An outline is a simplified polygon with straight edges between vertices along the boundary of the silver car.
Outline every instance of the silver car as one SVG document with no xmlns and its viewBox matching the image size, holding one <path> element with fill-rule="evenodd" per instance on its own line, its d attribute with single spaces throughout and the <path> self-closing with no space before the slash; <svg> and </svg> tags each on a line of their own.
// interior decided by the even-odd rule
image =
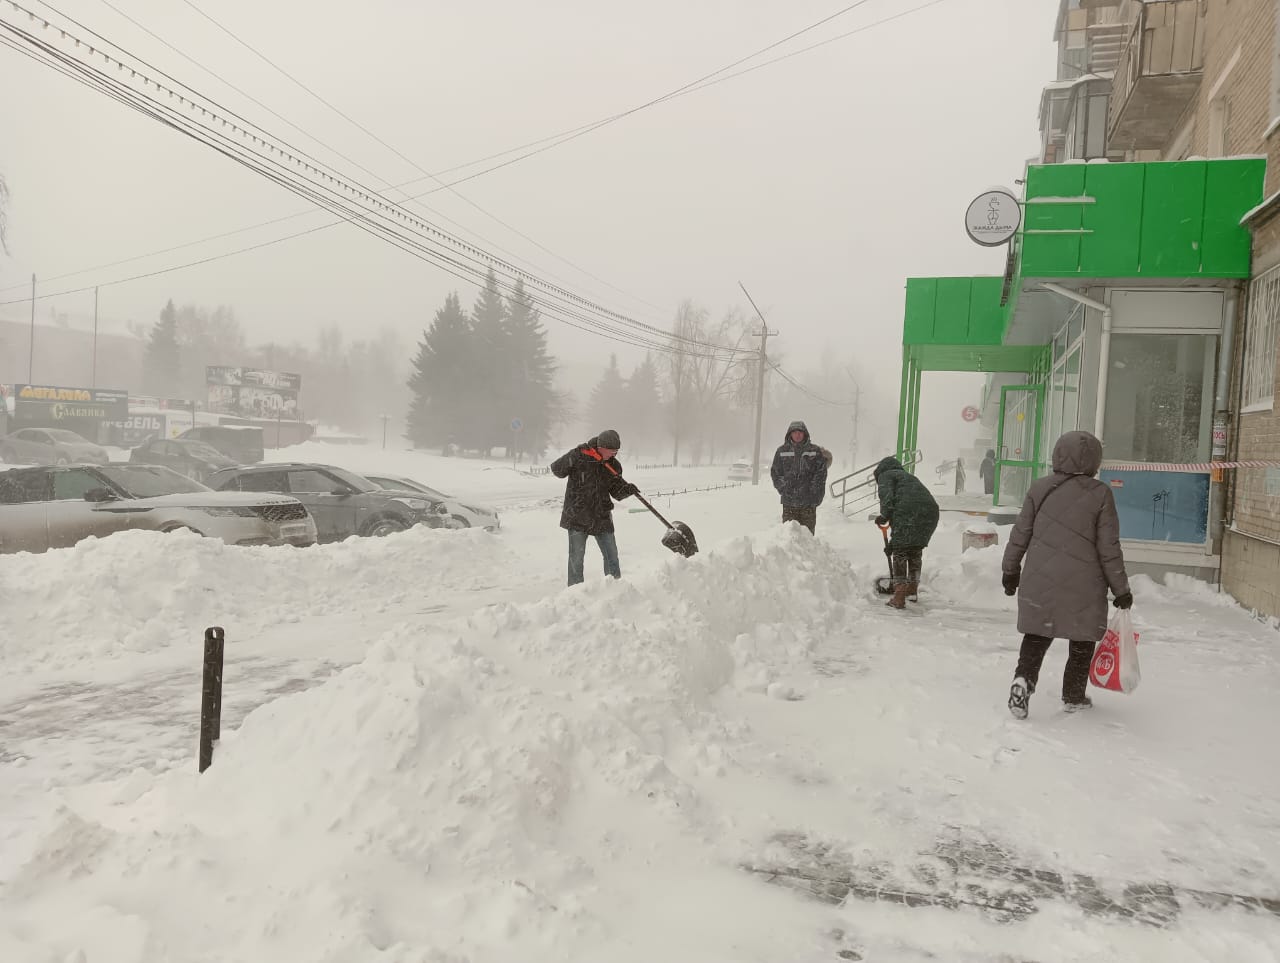
<svg viewBox="0 0 1280 963">
<path fill-rule="evenodd" d="M 0 439 L 0 461 L 12 464 L 35 465 L 63 465 L 77 463 L 86 463 L 104 465 L 109 462 L 109 454 L 106 449 L 69 430 L 40 428 L 22 428 Z"/>
<path fill-rule="evenodd" d="M 0 470 L 0 553 L 37 552 L 73 546 L 86 537 L 102 537 L 125 530 L 173 531 L 186 529 L 236 545 L 313 545 L 318 538 L 314 521 L 303 504 L 288 496 L 258 493 L 217 492 L 162 466 L 117 464 L 102 466 L 41 467 Z"/>
<path fill-rule="evenodd" d="M 490 531 L 496 531 L 501 527 L 497 510 L 485 505 L 461 502 L 453 496 L 431 488 L 424 484 L 403 476 L 375 474 L 366 474 L 362 476 L 383 489 L 419 493 L 433 504 L 435 510 L 448 518 L 447 527 L 458 528 L 480 527 Z"/>
</svg>

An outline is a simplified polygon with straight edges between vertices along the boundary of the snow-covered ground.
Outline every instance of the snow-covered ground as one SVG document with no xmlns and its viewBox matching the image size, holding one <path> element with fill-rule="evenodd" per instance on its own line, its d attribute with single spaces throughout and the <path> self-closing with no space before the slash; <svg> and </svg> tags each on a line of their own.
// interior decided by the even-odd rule
<svg viewBox="0 0 1280 963">
<path fill-rule="evenodd" d="M 1280 716 L 1280 636 L 1197 582 L 1134 580 L 1144 683 L 1131 697 L 1095 692 L 1092 713 L 1062 714 L 1055 693 L 1065 651 L 1052 649 L 1028 723 L 1014 722 L 1003 705 L 1017 649 L 1013 602 L 999 590 L 999 548 L 959 554 L 966 515 L 948 515 L 927 557 L 920 606 L 893 613 L 869 589 L 885 564 L 875 528 L 823 507 L 817 537 L 779 524 L 773 492 L 748 486 L 665 498 L 658 507 L 693 526 L 704 551 L 684 560 L 660 546 L 661 525 L 625 502 L 617 514 L 624 579 L 605 581 L 591 545 L 586 585 L 564 590 L 565 538 L 557 526 L 560 482 L 489 463 L 354 447 L 307 445 L 278 456 L 402 474 L 503 511 L 501 533 L 423 531 L 302 550 L 227 547 L 202 538 L 132 533 L 41 556 L 0 556 L 0 958 L 7 963 L 198 961 L 485 963 L 492 961 L 1148 960 L 1265 961 L 1280 958 L 1280 773 L 1272 743 Z M 217 623 L 228 630 L 223 739 L 206 774 L 194 771 L 202 629 Z M 723 469 L 634 472 L 644 490 L 724 485 Z"/>
</svg>

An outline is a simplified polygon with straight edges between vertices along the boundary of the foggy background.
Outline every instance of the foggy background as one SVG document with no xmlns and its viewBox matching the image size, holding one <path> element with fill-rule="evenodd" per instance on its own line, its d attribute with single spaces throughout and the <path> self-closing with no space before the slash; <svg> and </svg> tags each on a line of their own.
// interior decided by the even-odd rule
<svg viewBox="0 0 1280 963">
<path fill-rule="evenodd" d="M 904 278 L 1002 272 L 1004 253 L 968 242 L 960 220 L 971 197 L 996 184 L 1011 184 L 1038 147 L 1036 120 L 1041 86 L 1054 77 L 1053 0 L 944 0 L 801 55 L 645 109 L 572 141 L 460 185 L 431 194 L 414 212 L 609 308 L 668 331 L 682 303 L 759 328 L 737 282 L 743 281 L 776 332 L 769 353 L 807 392 L 770 375 L 764 452 L 780 443 L 787 420 L 799 418 L 846 464 L 856 431 L 863 461 L 890 450 L 895 438 Z M 272 183 L 48 68 L 0 47 L 0 171 L 9 187 L 8 255 L 0 264 L 1 382 L 26 381 L 30 275 L 42 293 L 101 285 L 98 385 L 141 391 L 140 345 L 170 299 L 197 330 L 206 363 L 253 364 L 303 372 L 301 408 L 328 425 L 378 439 L 384 412 L 396 445 L 404 442 L 410 362 L 427 325 L 453 290 L 468 309 L 478 290 L 348 225 L 149 278 L 113 282 L 272 240 L 334 219 Z M 246 0 L 59 0 L 56 9 L 364 184 L 380 189 L 437 172 L 644 104 L 844 7 L 838 0 L 656 0 L 639 8 L 575 0 L 457 4 L 250 2 Z M 627 377 L 646 353 L 547 320 L 548 343 L 570 414 L 553 431 L 553 447 L 565 447 L 606 426 L 590 401 L 613 356 Z M 73 332 L 92 328 L 94 292 L 90 290 L 37 300 L 36 382 L 87 385 L 90 362 Z M 979 429 L 960 420 L 961 408 L 976 403 L 981 376 L 929 374 L 926 378 L 920 442 L 930 466 L 971 441 Z M 744 67 L 921 6 L 925 0 L 870 0 Z M 199 14 L 201 9 L 414 163 L 410 163 L 325 106 Z M 740 418 L 716 434 L 718 462 L 750 452 Z M 300 212 L 301 217 L 162 253 L 138 257 Z M 222 79 L 215 79 L 122 16 L 123 12 Z M 654 440 L 646 457 L 670 456 L 670 442 Z M 296 128 L 223 83 L 242 88 Z M 613 425 L 629 439 L 625 410 Z"/>
</svg>

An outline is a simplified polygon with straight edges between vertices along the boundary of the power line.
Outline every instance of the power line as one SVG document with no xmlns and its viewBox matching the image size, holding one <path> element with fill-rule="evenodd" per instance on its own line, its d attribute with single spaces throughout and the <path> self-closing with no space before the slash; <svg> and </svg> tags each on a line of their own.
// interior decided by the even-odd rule
<svg viewBox="0 0 1280 963">
<path fill-rule="evenodd" d="M 109 0 L 98 0 L 104 5 L 182 58 L 212 78 L 243 96 L 305 137 L 329 151 L 349 164 L 356 169 L 370 176 L 380 183 L 386 185 L 387 190 L 403 190 L 330 144 L 310 133 L 274 110 L 251 94 L 189 55 L 116 6 Z M 38 0 L 43 6 L 123 53 L 136 59 L 176 84 L 180 84 L 192 92 L 199 93 L 153 65 L 117 44 L 109 40 L 83 23 L 63 12 L 46 0 Z M 460 222 L 412 197 L 405 197 L 405 201 L 413 202 L 423 210 L 433 216 L 439 218 L 472 235 L 478 240 L 509 256 L 532 266 L 532 262 L 519 256 L 480 234 L 468 228 Z M 205 95 L 201 94 L 221 109 L 233 114 L 230 109 Z M 460 199 L 467 200 L 462 194 L 453 191 Z M 260 130 L 266 131 L 259 125 L 253 125 Z M 526 238 L 532 243 L 537 243 L 530 238 Z M 249 123 L 247 119 L 234 114 Z M 418 167 L 423 174 L 427 173 Z M 484 213 L 488 212 L 476 207 Z"/>
<path fill-rule="evenodd" d="M 642 298 L 614 285 L 547 247 L 530 236 L 492 213 L 445 182 L 357 120 L 349 115 L 205 11 L 191 0 L 182 0 L 186 5 L 206 20 L 320 103 L 358 129 L 427 178 L 432 180 L 477 211 L 546 253 L 611 289 L 657 310 L 661 309 Z"/>
<path fill-rule="evenodd" d="M 74 42 L 78 50 L 84 44 L 91 58 L 101 56 L 104 62 L 116 66 L 118 72 L 128 68 L 131 78 L 138 79 L 146 90 L 152 84 L 172 100 L 175 96 L 182 107 L 200 115 L 225 128 L 230 126 L 233 134 L 252 141 L 254 147 L 280 155 L 284 161 L 337 187 L 327 188 L 311 180 L 306 191 L 293 190 L 316 200 L 315 189 L 328 190 L 344 203 L 357 203 L 364 215 L 369 214 L 410 224 L 422 238 L 432 245 L 446 244 L 459 250 L 466 261 L 485 262 L 491 267 L 497 267 L 544 290 L 555 299 L 571 303 L 578 309 L 585 309 L 634 329 L 645 337 L 656 337 L 664 343 L 669 340 L 678 341 L 712 352 L 732 351 L 726 347 L 676 335 L 621 314 L 544 280 L 443 231 L 434 225 L 421 221 L 397 204 L 391 203 L 358 183 L 354 186 L 328 168 L 317 167 L 321 162 L 307 154 L 285 143 L 288 149 L 279 148 L 270 136 L 260 138 L 253 130 L 268 134 L 259 124 L 244 130 L 198 100 L 161 84 L 133 66 L 89 45 L 65 29 L 56 27 L 64 41 Z M 117 81 L 77 59 L 61 52 L 20 28 L 0 21 L 2 25 L 54 58 L 81 73 L 88 71 L 95 87 L 137 98 L 139 94 L 122 81 Z M 226 143 L 231 142 L 226 135 L 193 119 L 187 119 L 170 107 L 159 105 L 166 111 L 169 125 L 213 147 L 208 138 L 194 132 L 194 128 L 199 128 Z M 259 160 L 289 172 L 290 177 L 297 176 L 283 163 L 249 148 L 248 152 Z M 258 163 L 250 162 L 245 165 L 289 187 L 274 171 L 270 172 Z M 201 95 L 188 85 L 157 71 L 187 92 Z M 234 155 L 219 146 L 219 151 L 245 164 L 243 153 Z M 35 14 L 11 0 L 11 6 L 26 13 L 35 21 Z M 217 105 L 240 123 L 249 123 L 238 115 Z M 159 120 L 151 108 L 142 108 L 142 112 Z M 446 257 L 449 262 L 470 269 L 452 257 Z M 159 104 L 152 97 L 142 94 L 149 104 Z M 43 29 L 50 29 L 48 22 L 40 19 Z M 106 41 L 129 56 L 133 56 L 117 45 Z M 432 251 L 430 256 L 441 257 L 440 251 Z M 348 199 L 339 189 L 354 196 Z M 181 118 L 178 124 L 171 122 L 174 117 Z"/>
<path fill-rule="evenodd" d="M 650 106 L 707 88 L 826 45 L 934 6 L 947 0 L 931 0 L 929 2 L 801 49 L 717 79 L 710 79 L 735 65 L 729 65 L 708 75 L 703 83 L 696 81 L 629 111 L 620 112 L 582 126 L 564 131 L 431 174 L 429 178 L 438 180 L 440 176 L 458 171 L 529 148 L 556 141 L 543 149 L 549 149 Z M 207 237 L 123 260 L 53 276 L 48 280 L 58 280 L 164 254 L 316 213 L 313 210 L 287 215 L 247 227 Z M 212 257 L 177 265 L 139 276 L 146 277 L 178 270 L 258 249 L 315 232 L 311 230 L 292 234 L 264 244 L 251 246 Z M 523 154 L 506 163 L 485 169 L 464 179 L 471 179 L 496 170 L 543 151 L 539 150 Z M 411 196 L 407 200 L 416 200 L 463 182 L 458 181 Z M 399 191 L 426 178 L 417 178 L 392 186 Z M 345 222 L 339 219 L 314 230 L 326 229 Z M 20 289 L 22 284 L 0 289 L 4 291 Z M 743 63 L 754 54 L 734 63 Z M 775 43 L 763 50 L 775 48 Z M 21 8 L 11 3 L 15 10 Z M 789 39 L 804 32 L 800 31 Z"/>
<path fill-rule="evenodd" d="M 416 242 L 396 236 L 384 225 L 372 222 L 366 214 L 352 212 L 349 204 L 344 207 L 342 198 L 335 200 L 262 166 L 252 153 L 233 144 L 226 146 L 215 143 L 191 129 L 196 126 L 179 115 L 173 116 L 172 109 L 149 98 L 143 98 L 125 87 L 123 92 L 114 89 L 102 75 L 95 76 L 80 62 L 55 50 L 24 31 L 0 20 L 0 26 L 28 39 L 35 47 L 58 59 L 54 69 L 68 73 L 73 69 L 87 76 L 76 79 L 98 89 L 171 127 L 179 130 L 274 180 L 336 213 L 346 213 L 355 225 L 386 240 L 410 254 L 431 261 L 448 273 L 474 284 L 474 278 L 458 271 L 459 266 L 473 274 L 480 273 L 453 258 L 431 250 Z M 592 319 L 554 306 L 544 312 L 547 317 L 581 330 L 603 335 L 619 342 L 658 351 L 673 351 L 671 345 L 646 340 L 631 332 L 620 332 Z M 531 304 L 544 304 L 525 292 Z M 585 321 L 587 327 L 574 322 L 570 317 Z M 515 291 L 509 284 L 507 290 Z M 689 351 L 696 355 L 702 352 Z"/>
<path fill-rule="evenodd" d="M 833 401 L 817 394 L 800 383 L 788 373 L 782 370 L 779 364 L 771 362 L 770 367 L 781 377 L 793 387 L 818 403 L 833 407 L 843 407 L 856 408 L 856 402 L 845 402 Z"/>
</svg>

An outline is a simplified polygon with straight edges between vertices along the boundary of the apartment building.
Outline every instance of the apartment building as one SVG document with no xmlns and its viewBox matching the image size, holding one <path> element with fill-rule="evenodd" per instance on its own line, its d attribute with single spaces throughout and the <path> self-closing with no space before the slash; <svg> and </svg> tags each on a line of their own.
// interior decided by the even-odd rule
<svg viewBox="0 0 1280 963">
<path fill-rule="evenodd" d="M 1101 475 L 1116 495 L 1127 554 L 1135 571 L 1184 573 L 1221 583 L 1247 606 L 1280 615 L 1280 422 L 1274 414 L 1280 281 L 1280 111 L 1277 0 L 1062 0 L 1052 30 L 1059 50 L 1057 74 L 1043 88 L 1040 113 L 1041 150 L 1020 179 L 1021 226 L 1009 244 L 1002 278 L 912 278 L 907 283 L 900 448 L 913 448 L 920 379 L 928 370 L 974 370 L 988 373 L 982 418 L 996 436 L 1001 463 L 994 517 L 1019 503 L 1031 479 L 1045 470 L 1051 442 L 1063 429 L 1084 428 L 1103 436 L 1107 460 Z M 1207 470 L 1211 459 L 1263 463 L 1224 471 Z"/>
</svg>

